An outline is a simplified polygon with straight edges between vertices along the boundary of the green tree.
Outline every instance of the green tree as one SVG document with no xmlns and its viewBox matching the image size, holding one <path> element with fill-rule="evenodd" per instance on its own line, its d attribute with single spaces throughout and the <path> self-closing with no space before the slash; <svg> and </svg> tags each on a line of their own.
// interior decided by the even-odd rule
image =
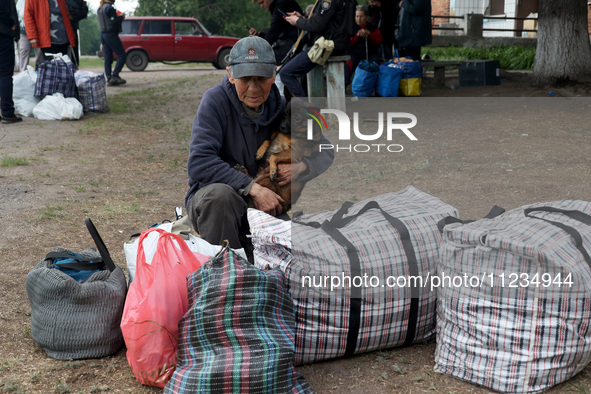
<svg viewBox="0 0 591 394">
<path fill-rule="evenodd" d="M 247 36 L 248 32 L 245 26 L 253 27 L 260 31 L 269 27 L 270 21 L 269 13 L 250 0 L 227 0 L 223 1 L 215 0 L 139 0 L 135 15 L 170 16 L 184 16 L 197 18 L 212 34 L 239 37 Z M 303 8 L 315 0 L 304 0 L 299 2 Z"/>
<path fill-rule="evenodd" d="M 80 50 L 82 55 L 95 55 L 99 49 L 101 44 L 100 35 L 100 28 L 98 22 L 97 15 L 89 11 L 87 18 L 82 20 L 79 24 L 80 38 Z"/>
</svg>

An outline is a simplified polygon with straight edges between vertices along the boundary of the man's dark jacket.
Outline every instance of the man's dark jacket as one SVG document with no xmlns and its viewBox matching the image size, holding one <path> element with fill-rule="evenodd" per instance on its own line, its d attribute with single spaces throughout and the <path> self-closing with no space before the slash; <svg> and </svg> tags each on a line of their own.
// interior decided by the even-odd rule
<svg viewBox="0 0 591 394">
<path fill-rule="evenodd" d="M 401 9 L 399 12 L 400 27 L 397 35 L 398 41 L 398 47 L 402 48 L 415 47 L 431 44 L 432 40 L 431 23 L 431 0 L 403 0 Z"/>
<path fill-rule="evenodd" d="M 15 41 L 19 39 L 20 35 L 20 29 L 18 20 L 18 16 L 15 3 L 13 0 L 0 0 L 0 35 L 8 36 L 14 39 Z M 12 26 L 16 26 L 14 30 L 12 30 Z"/>
<path fill-rule="evenodd" d="M 224 183 L 239 191 L 251 183 L 252 179 L 245 174 L 233 168 L 238 164 L 243 165 L 251 175 L 257 174 L 259 164 L 255 159 L 256 151 L 265 140 L 269 139 L 272 133 L 278 129 L 285 112 L 284 99 L 280 96 L 278 88 L 273 84 L 269 97 L 266 102 L 264 112 L 258 119 L 252 120 L 248 117 L 235 89 L 226 76 L 220 85 L 210 89 L 204 94 L 198 109 L 193 125 L 189 149 L 189 157 L 187 165 L 189 189 L 185 199 L 186 206 L 196 191 L 205 186 L 215 183 Z M 303 159 L 309 170 L 299 176 L 298 180 L 306 182 L 321 174 L 331 165 L 334 158 L 334 151 L 324 151 Z M 331 143 L 323 136 L 322 143 Z"/>
</svg>

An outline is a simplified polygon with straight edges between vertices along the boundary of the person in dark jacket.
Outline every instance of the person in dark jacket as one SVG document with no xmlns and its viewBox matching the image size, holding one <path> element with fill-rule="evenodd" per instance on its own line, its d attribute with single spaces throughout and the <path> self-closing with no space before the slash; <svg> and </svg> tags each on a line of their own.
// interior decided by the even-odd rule
<svg viewBox="0 0 591 394">
<path fill-rule="evenodd" d="M 20 36 L 20 30 L 16 8 L 15 4 L 13 0 L 0 0 L 0 105 L 3 125 L 22 121 L 22 118 L 16 116 L 13 99 L 13 83 L 12 76 L 14 72 L 15 60 L 15 42 L 17 42 Z"/>
<path fill-rule="evenodd" d="M 272 132 L 278 130 L 285 113 L 285 103 L 274 84 L 275 74 L 275 56 L 269 43 L 260 37 L 252 36 L 239 40 L 230 51 L 227 73 L 221 84 L 207 91 L 202 98 L 193 125 L 187 167 L 190 185 L 185 200 L 189 219 L 200 236 L 212 244 L 220 244 L 227 239 L 231 248 L 245 247 L 248 255 L 250 246 L 246 236 L 249 232 L 246 216 L 248 196 L 252 199 L 255 208 L 276 216 L 282 213 L 281 198 L 272 191 L 257 184 L 248 175 L 235 169 L 237 165 L 242 166 L 251 174 L 258 174 L 258 164 L 254 156 L 260 145 L 271 136 Z M 332 162 L 334 152 L 326 151 L 315 155 L 314 159 L 279 166 L 278 179 L 280 184 L 289 185 L 293 179 L 308 181 L 326 170 Z"/>
<path fill-rule="evenodd" d="M 369 13 L 369 25 L 380 30 L 383 40 L 380 46 L 379 53 L 381 62 L 387 61 L 393 58 L 393 54 L 392 50 L 395 39 L 395 31 L 398 18 L 398 0 L 369 0 L 368 15 Z"/>
<path fill-rule="evenodd" d="M 307 46 L 311 47 L 318 38 L 323 37 L 328 40 L 334 41 L 334 49 L 332 54 L 337 56 L 345 54 L 349 47 L 349 38 L 344 28 L 345 24 L 345 15 L 346 13 L 344 0 L 319 0 L 313 9 L 311 15 L 308 19 L 298 12 L 289 13 L 285 20 L 294 26 L 304 31 L 308 32 L 306 39 Z M 286 65 L 282 67 L 279 74 L 283 83 L 293 96 L 298 97 L 305 97 L 306 93 L 298 78 L 305 75 L 317 65 L 308 58 L 309 48 L 304 50 L 291 59 Z"/>
<path fill-rule="evenodd" d="M 79 42 L 78 38 L 79 22 L 83 19 L 87 18 L 88 10 L 87 2 L 83 0 L 66 0 L 66 2 L 70 19 L 71 25 L 75 35 L 75 45 L 73 48 L 72 46 L 74 58 L 76 65 L 79 65 Z"/>
<path fill-rule="evenodd" d="M 303 13 L 300 5 L 294 0 L 256 0 L 256 3 L 269 12 L 271 16 L 271 23 L 268 31 L 259 31 L 253 28 L 250 29 L 249 34 L 258 36 L 264 38 L 272 47 L 274 51 L 276 59 L 276 64 L 280 64 L 298 38 L 298 31 L 296 27 L 289 24 L 284 18 L 284 14 L 291 12 L 296 12 Z"/>
<path fill-rule="evenodd" d="M 397 36 L 397 45 L 399 49 L 399 55 L 402 57 L 411 57 L 415 59 L 420 59 L 421 46 L 431 44 L 432 40 L 431 15 L 431 0 L 402 0 L 399 4 L 399 28 Z"/>
<path fill-rule="evenodd" d="M 126 53 L 122 43 L 119 37 L 119 33 L 121 29 L 121 24 L 125 17 L 125 13 L 118 12 L 113 6 L 115 0 L 101 0 L 100 6 L 97 12 L 98 19 L 101 32 L 101 42 L 103 46 L 104 54 L 104 64 L 105 74 L 109 86 L 115 86 L 125 84 L 126 80 L 120 78 L 119 74 L 125 64 L 126 58 Z M 112 69 L 113 53 L 116 53 L 118 57 L 114 69 Z"/>
</svg>

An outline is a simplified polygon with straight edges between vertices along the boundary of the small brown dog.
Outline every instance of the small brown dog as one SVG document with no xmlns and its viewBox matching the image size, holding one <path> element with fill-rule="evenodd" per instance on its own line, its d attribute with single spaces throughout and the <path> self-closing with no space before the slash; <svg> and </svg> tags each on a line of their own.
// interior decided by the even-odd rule
<svg viewBox="0 0 591 394">
<path fill-rule="evenodd" d="M 311 156 L 318 148 L 322 135 L 314 124 L 313 139 L 307 140 L 307 123 L 305 118 L 298 112 L 292 118 L 291 101 L 287 104 L 284 118 L 281 123 L 279 131 L 274 132 L 269 140 L 264 141 L 257 151 L 256 160 L 262 160 L 258 173 L 254 181 L 278 194 L 285 201 L 282 205 L 283 212 L 287 212 L 300 196 L 306 183 L 292 178 L 291 184 L 281 186 L 276 182 L 278 164 L 301 162 L 302 158 Z M 269 172 L 264 171 L 269 166 Z"/>
</svg>

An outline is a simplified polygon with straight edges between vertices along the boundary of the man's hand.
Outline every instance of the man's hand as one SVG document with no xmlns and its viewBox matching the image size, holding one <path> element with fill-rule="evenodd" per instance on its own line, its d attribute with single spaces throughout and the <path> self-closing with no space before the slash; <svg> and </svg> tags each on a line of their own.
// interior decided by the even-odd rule
<svg viewBox="0 0 591 394">
<path fill-rule="evenodd" d="M 277 176 L 276 180 L 279 186 L 285 186 L 291 184 L 293 179 L 297 179 L 300 174 L 307 170 L 307 165 L 302 162 L 296 162 L 289 164 L 279 164 L 277 168 Z M 269 172 L 269 168 L 265 168 L 265 172 Z"/>
<path fill-rule="evenodd" d="M 276 216 L 282 213 L 282 208 L 281 203 L 285 202 L 281 197 L 272 191 L 256 183 L 254 183 L 251 188 L 249 194 L 252 197 L 255 207 L 256 208 L 266 213 L 271 215 Z"/>
<path fill-rule="evenodd" d="M 39 43 L 38 39 L 32 39 L 31 38 L 30 43 L 33 47 L 38 47 L 38 43 Z"/>
<path fill-rule="evenodd" d="M 299 12 L 295 11 L 291 12 L 289 12 L 287 17 L 284 17 L 284 18 L 290 25 L 295 26 L 297 22 L 302 16 Z"/>
<path fill-rule="evenodd" d="M 258 36 L 260 36 L 260 32 L 254 28 L 250 28 L 249 31 L 249 35 Z"/>
</svg>

